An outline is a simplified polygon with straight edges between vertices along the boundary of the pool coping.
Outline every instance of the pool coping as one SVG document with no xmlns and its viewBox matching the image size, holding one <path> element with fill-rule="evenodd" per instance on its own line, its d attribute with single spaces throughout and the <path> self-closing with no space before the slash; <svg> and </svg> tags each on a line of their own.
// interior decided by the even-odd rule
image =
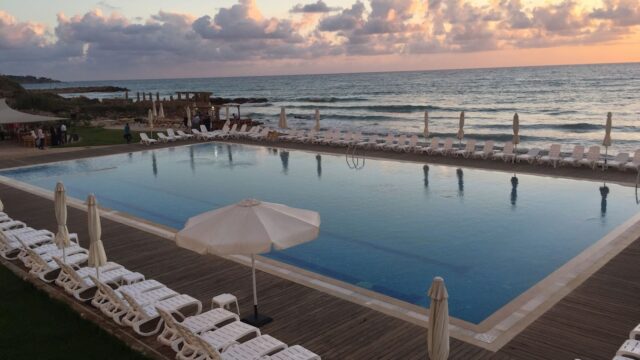
<svg viewBox="0 0 640 360">
<path fill-rule="evenodd" d="M 479 324 L 474 324 L 454 317 L 450 318 L 450 335 L 455 338 L 491 351 L 497 351 L 544 313 L 640 236 L 640 213 L 634 215 L 540 281 L 499 309 Z M 428 309 L 397 299 L 262 256 L 258 256 L 256 263 L 257 268 L 273 275 L 298 283 L 426 328 L 428 319 Z M 124 212 L 101 207 L 101 216 L 172 241 L 178 229 L 151 222 Z M 52 200 L 54 196 L 54 192 L 0 175 L 0 183 Z M 249 266 L 251 257 L 233 255 L 221 257 Z M 85 202 L 69 196 L 67 205 L 86 211 Z M 4 170 L 42 166 L 47 164 L 41 164 L 8 168 Z M 375 158 L 387 161 L 401 161 L 385 158 Z M 590 179 L 581 179 L 581 181 L 598 182 Z M 327 153 L 333 156 L 341 156 L 334 153 Z M 247 145 L 249 146 L 264 147 L 260 145 Z M 314 153 L 318 151 L 306 151 Z"/>
</svg>

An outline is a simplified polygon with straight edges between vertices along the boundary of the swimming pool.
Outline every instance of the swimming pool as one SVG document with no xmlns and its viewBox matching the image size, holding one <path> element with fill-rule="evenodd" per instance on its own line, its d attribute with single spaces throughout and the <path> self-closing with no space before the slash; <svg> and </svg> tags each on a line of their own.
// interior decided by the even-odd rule
<svg viewBox="0 0 640 360">
<path fill-rule="evenodd" d="M 350 168 L 342 156 L 241 145 L 208 143 L 72 161 L 1 171 L 0 175 L 50 190 L 62 179 L 70 196 L 83 200 L 91 191 L 96 194 L 101 205 L 178 229 L 193 215 L 250 197 L 319 211 L 323 220 L 318 240 L 286 250 L 269 253 L 267 257 L 421 306 L 427 306 L 426 291 L 433 276 L 445 277 L 450 296 L 450 311 L 453 317 L 477 324 L 533 286 L 639 211 L 633 188 L 601 183 L 517 174 L 517 185 L 509 173 L 374 159 L 367 159 L 365 166 L 358 170 Z"/>
</svg>

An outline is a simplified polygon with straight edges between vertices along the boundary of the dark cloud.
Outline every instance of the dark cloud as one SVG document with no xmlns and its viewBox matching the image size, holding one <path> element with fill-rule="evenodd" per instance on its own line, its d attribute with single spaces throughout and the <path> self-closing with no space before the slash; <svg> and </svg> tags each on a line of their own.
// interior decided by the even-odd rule
<svg viewBox="0 0 640 360">
<path fill-rule="evenodd" d="M 329 7 L 326 3 L 321 0 L 319 0 L 315 3 L 313 3 L 302 5 L 304 4 L 298 4 L 293 7 L 290 11 L 292 13 L 327 13 L 340 10 L 340 8 Z"/>
<path fill-rule="evenodd" d="M 596 19 L 602 19 L 611 20 L 616 26 L 631 26 L 640 25 L 640 1 L 636 0 L 604 0 L 604 7 L 594 9 L 590 16 Z"/>
</svg>

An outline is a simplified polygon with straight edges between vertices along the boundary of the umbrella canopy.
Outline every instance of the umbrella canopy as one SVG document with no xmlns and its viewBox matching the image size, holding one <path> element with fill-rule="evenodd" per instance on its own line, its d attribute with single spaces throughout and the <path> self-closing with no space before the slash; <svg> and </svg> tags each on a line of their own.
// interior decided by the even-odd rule
<svg viewBox="0 0 640 360">
<path fill-rule="evenodd" d="M 154 118 L 153 111 L 150 109 L 148 112 L 148 125 L 152 130 L 153 128 L 154 122 Z"/>
<path fill-rule="evenodd" d="M 89 252 L 88 265 L 95 268 L 105 265 L 107 261 L 106 255 L 103 244 L 101 240 L 101 224 L 99 212 L 97 205 L 97 201 L 94 194 L 90 194 L 87 199 L 88 211 L 88 226 L 90 242 Z M 99 271 L 97 275 L 99 279 Z"/>
<path fill-rule="evenodd" d="M 66 195 L 64 185 L 59 181 L 56 186 L 54 198 L 55 214 L 58 226 L 58 230 L 55 236 L 55 242 L 58 248 L 63 249 L 63 260 L 67 261 L 66 260 L 66 255 L 64 249 L 70 245 L 69 232 L 66 224 L 67 222 L 67 212 Z"/>
<path fill-rule="evenodd" d="M 515 146 L 516 145 L 520 143 L 519 130 L 519 117 L 517 113 L 515 113 L 513 119 L 513 137 L 512 142 Z"/>
<path fill-rule="evenodd" d="M 459 129 L 457 133 L 457 137 L 460 141 L 463 139 L 464 135 L 464 130 L 463 130 L 465 122 L 465 113 L 463 110 L 460 114 L 459 123 Z"/>
<path fill-rule="evenodd" d="M 158 113 L 156 108 L 156 104 L 155 100 L 152 100 L 152 113 L 154 117 L 154 118 L 158 116 Z"/>
<path fill-rule="evenodd" d="M 611 136 L 612 126 L 612 114 L 610 111 L 607 115 L 607 117 L 605 129 L 605 136 L 602 145 L 606 147 L 611 146 L 612 142 Z"/>
<path fill-rule="evenodd" d="M 308 210 L 292 208 L 285 205 L 258 201 L 253 199 L 248 199 L 235 204 L 201 214 L 189 219 L 184 227 L 176 236 L 176 245 L 183 247 L 201 254 L 209 253 L 225 255 L 231 254 L 246 255 L 251 255 L 252 261 L 252 273 L 254 297 L 254 316 L 247 321 L 262 325 L 270 320 L 261 321 L 258 314 L 254 255 L 269 252 L 272 248 L 279 249 L 284 249 L 313 240 L 319 235 L 320 215 L 316 212 Z"/>
<path fill-rule="evenodd" d="M 316 109 L 315 112 L 315 123 L 314 130 L 316 131 L 320 131 L 320 113 L 318 109 Z"/>
<path fill-rule="evenodd" d="M 287 122 L 285 108 L 283 107 L 281 107 L 281 109 L 278 126 L 280 127 L 278 128 L 286 129 L 287 127 Z"/>
<path fill-rule="evenodd" d="M 159 105 L 159 109 L 158 118 L 160 119 L 164 119 L 165 117 L 165 115 L 162 102 L 161 101 Z"/>
<path fill-rule="evenodd" d="M 428 113 L 429 112 L 425 111 L 424 116 L 424 128 L 423 133 L 425 138 L 428 138 L 429 134 L 429 129 L 428 125 L 429 121 L 428 117 Z"/>
<path fill-rule="evenodd" d="M 428 295 L 431 299 L 431 304 L 429 309 L 428 330 L 428 352 L 430 360 L 446 360 L 449 355 L 449 325 L 448 302 L 448 294 L 445 286 L 444 281 L 441 277 L 435 277 L 429 290 Z"/>
</svg>

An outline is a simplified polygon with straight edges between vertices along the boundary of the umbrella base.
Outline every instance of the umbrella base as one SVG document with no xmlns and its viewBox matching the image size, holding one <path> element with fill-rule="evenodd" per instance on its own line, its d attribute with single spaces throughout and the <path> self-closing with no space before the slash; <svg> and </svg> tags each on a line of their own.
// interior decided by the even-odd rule
<svg viewBox="0 0 640 360">
<path fill-rule="evenodd" d="M 242 319 L 242 322 L 244 322 L 250 325 L 257 327 L 261 327 L 273 321 L 274 320 L 270 317 L 259 314 L 253 314 L 249 316 Z"/>
</svg>

